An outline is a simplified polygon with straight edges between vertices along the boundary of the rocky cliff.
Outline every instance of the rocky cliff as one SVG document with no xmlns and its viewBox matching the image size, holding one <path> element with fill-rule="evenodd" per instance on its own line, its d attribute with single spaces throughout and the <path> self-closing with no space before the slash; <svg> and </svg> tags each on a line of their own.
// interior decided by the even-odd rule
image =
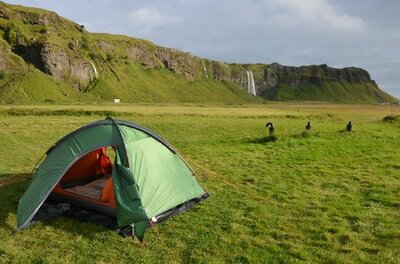
<svg viewBox="0 0 400 264">
<path fill-rule="evenodd" d="M 0 101 L 7 102 L 23 100 L 30 100 L 29 96 L 35 95 L 36 89 L 41 90 L 41 96 L 32 96 L 40 100 L 44 96 L 52 100 L 95 98 L 101 99 L 122 98 L 126 101 L 159 102 L 194 102 L 199 101 L 246 102 L 256 102 L 261 100 L 247 93 L 248 80 L 246 76 L 247 71 L 251 71 L 254 78 L 256 94 L 265 99 L 276 100 L 317 100 L 345 102 L 363 102 L 394 101 L 395 99 L 379 89 L 366 71 L 358 68 L 332 69 L 326 65 L 294 67 L 289 67 L 276 64 L 229 64 L 197 57 L 189 53 L 158 46 L 145 40 L 105 34 L 93 34 L 86 31 L 84 27 L 46 10 L 10 5 L 0 2 Z M 43 86 L 38 87 L 33 84 L 38 78 Z M 28 95 L 24 97 L 20 94 L 13 92 L 13 89 Z M 28 91 L 25 86 L 32 87 Z"/>
<path fill-rule="evenodd" d="M 371 79 L 369 73 L 361 68 L 349 67 L 341 69 L 332 68 L 325 64 L 321 65 L 314 65 L 297 67 L 283 66 L 277 63 L 270 64 L 244 65 L 244 69 L 252 71 L 254 76 L 257 95 L 270 100 L 301 100 L 320 101 L 343 102 L 391 102 L 397 100 L 378 88 L 375 81 Z M 245 89 L 248 81 L 243 79 L 243 69 L 236 70 L 230 80 L 241 84 Z"/>
</svg>

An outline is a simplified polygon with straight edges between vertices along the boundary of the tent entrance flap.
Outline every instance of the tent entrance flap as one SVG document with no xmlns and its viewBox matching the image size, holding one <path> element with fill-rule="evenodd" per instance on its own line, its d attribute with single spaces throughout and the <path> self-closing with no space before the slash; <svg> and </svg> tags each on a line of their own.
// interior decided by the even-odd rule
<svg viewBox="0 0 400 264">
<path fill-rule="evenodd" d="M 94 203 L 115 208 L 115 199 L 113 182 L 112 177 L 112 173 L 113 165 L 111 160 L 107 154 L 107 147 L 103 147 L 90 152 L 74 163 L 68 171 L 64 175 L 51 193 L 57 195 L 59 202 L 62 196 L 73 199 L 82 200 L 88 203 Z"/>
</svg>

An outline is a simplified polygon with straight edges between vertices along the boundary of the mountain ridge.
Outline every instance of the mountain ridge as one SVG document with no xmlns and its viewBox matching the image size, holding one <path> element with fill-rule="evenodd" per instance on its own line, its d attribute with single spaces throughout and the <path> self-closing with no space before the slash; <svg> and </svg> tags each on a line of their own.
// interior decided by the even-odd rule
<svg viewBox="0 0 400 264">
<path fill-rule="evenodd" d="M 277 64 L 242 64 L 221 62 L 195 56 L 188 52 L 159 46 L 146 40 L 133 38 L 126 36 L 87 32 L 83 26 L 62 17 L 53 12 L 40 9 L 6 4 L 0 1 L 0 102 L 4 103 L 38 101 L 109 100 L 113 98 L 121 98 L 127 102 L 221 102 L 232 103 L 261 102 L 262 99 L 247 93 L 248 79 L 245 74 L 249 71 L 254 75 L 255 92 L 265 100 L 307 100 L 341 102 L 396 102 L 397 100 L 380 89 L 365 70 L 352 67 L 341 69 L 336 69 L 323 65 L 316 65 L 296 67 Z"/>
</svg>

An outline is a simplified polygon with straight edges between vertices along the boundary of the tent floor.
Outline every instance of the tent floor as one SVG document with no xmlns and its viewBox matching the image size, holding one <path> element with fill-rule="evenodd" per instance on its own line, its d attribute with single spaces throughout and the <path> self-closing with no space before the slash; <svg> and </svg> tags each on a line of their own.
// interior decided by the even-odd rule
<svg viewBox="0 0 400 264">
<path fill-rule="evenodd" d="M 106 175 L 102 174 L 100 175 L 95 175 L 92 177 L 85 178 L 84 180 L 80 180 L 71 182 L 65 182 L 61 183 L 62 191 L 52 192 L 49 196 L 47 200 L 50 201 L 54 201 L 58 203 L 65 203 L 80 207 L 86 209 L 99 212 L 99 213 L 111 216 L 116 218 L 116 212 L 115 208 L 103 202 L 100 202 L 101 196 L 105 186 L 106 182 L 113 175 L 109 174 Z"/>
<path fill-rule="evenodd" d="M 99 178 L 85 184 L 78 185 L 68 188 L 64 188 L 64 190 L 73 193 L 93 199 L 98 200 L 99 200 L 106 182 L 111 176 L 111 174 L 107 175 L 105 175 Z"/>
<path fill-rule="evenodd" d="M 68 204 L 84 209 L 97 212 L 101 214 L 107 215 L 115 218 L 116 216 L 116 209 L 108 206 L 95 203 L 92 202 L 88 199 L 83 200 L 78 198 L 67 195 L 58 194 L 56 193 L 51 193 L 46 201 L 52 201 L 61 204 L 65 203 Z"/>
</svg>

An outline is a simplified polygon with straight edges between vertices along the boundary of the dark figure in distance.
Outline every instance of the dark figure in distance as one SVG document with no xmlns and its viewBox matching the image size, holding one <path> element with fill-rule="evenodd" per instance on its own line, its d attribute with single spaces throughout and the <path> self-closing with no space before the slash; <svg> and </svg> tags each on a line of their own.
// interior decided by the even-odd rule
<svg viewBox="0 0 400 264">
<path fill-rule="evenodd" d="M 305 128 L 307 129 L 305 130 L 310 130 L 311 128 L 311 123 L 309 120 L 308 122 Z"/>
<path fill-rule="evenodd" d="M 352 130 L 352 123 L 350 120 L 346 127 L 346 130 L 349 132 L 353 131 Z"/>
<path fill-rule="evenodd" d="M 269 134 L 270 136 L 274 134 L 274 131 L 275 129 L 272 123 L 270 122 L 269 121 L 266 125 L 266 127 L 269 127 Z"/>
</svg>

